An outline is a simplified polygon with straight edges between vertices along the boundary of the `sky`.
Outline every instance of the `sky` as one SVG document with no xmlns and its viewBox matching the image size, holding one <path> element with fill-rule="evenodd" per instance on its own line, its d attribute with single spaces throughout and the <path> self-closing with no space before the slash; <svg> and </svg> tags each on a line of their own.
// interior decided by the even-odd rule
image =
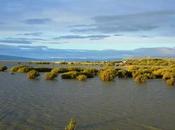
<svg viewBox="0 0 175 130">
<path fill-rule="evenodd" d="M 0 50 L 4 49 L 8 50 L 8 48 L 12 49 L 17 47 L 21 49 L 72 49 L 95 50 L 104 50 L 108 49 L 121 50 L 130 50 L 138 48 L 165 47 L 175 47 L 175 0 L 0 0 Z"/>
</svg>

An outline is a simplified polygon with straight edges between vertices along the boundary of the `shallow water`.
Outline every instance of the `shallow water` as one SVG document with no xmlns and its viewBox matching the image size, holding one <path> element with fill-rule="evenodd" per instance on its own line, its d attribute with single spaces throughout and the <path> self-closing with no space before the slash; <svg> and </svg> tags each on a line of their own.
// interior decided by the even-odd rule
<svg viewBox="0 0 175 130">
<path fill-rule="evenodd" d="M 127 79 L 116 79 L 116 81 L 107 83 L 101 81 L 97 78 L 89 79 L 85 82 L 73 80 L 62 80 L 58 77 L 56 81 L 45 81 L 41 76 L 39 80 L 33 80 L 35 81 L 28 80 L 24 74 L 18 74 L 12 75 L 6 72 L 0 72 L 0 130 L 63 130 L 68 120 L 73 117 L 77 120 L 78 126 L 76 130 L 175 130 L 175 89 L 167 87 L 163 80 L 149 80 L 146 84 L 140 85 L 136 84 L 133 80 Z"/>
</svg>

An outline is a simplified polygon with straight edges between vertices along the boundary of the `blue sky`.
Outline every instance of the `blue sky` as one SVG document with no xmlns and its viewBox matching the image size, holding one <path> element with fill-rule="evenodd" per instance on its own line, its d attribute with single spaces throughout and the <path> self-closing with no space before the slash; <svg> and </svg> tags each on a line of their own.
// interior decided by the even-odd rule
<svg viewBox="0 0 175 130">
<path fill-rule="evenodd" d="M 48 48 L 55 49 L 75 49 L 98 50 L 108 49 L 123 50 L 129 50 L 138 48 L 159 47 L 175 47 L 175 0 L 87 0 L 89 1 L 81 0 L 0 0 L 0 45 L 7 50 L 9 48 L 25 46 L 26 49 L 31 49 L 40 47 L 44 49 Z"/>
</svg>

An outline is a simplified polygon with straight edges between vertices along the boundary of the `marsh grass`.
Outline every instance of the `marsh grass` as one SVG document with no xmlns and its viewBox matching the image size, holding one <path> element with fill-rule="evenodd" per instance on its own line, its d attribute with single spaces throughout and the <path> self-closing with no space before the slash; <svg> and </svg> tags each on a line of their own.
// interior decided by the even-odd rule
<svg viewBox="0 0 175 130">
<path fill-rule="evenodd" d="M 17 66 L 15 66 L 10 69 L 10 71 L 14 73 L 15 72 L 22 73 L 26 73 L 30 71 L 31 69 L 29 66 L 21 65 Z"/>
<path fill-rule="evenodd" d="M 35 70 L 30 70 L 27 74 L 28 79 L 35 79 L 39 76 L 39 72 Z"/>
<path fill-rule="evenodd" d="M 113 68 L 107 68 L 105 69 L 100 71 L 99 74 L 99 78 L 103 81 L 111 81 L 115 79 L 116 75 L 116 70 Z"/>
<path fill-rule="evenodd" d="M 171 79 L 167 79 L 166 82 L 168 86 L 174 86 L 175 84 L 175 78 L 169 78 Z"/>
<path fill-rule="evenodd" d="M 71 119 L 68 123 L 66 127 L 65 126 L 65 130 L 75 130 L 77 124 L 75 119 Z"/>
<path fill-rule="evenodd" d="M 136 82 L 141 84 L 146 82 L 147 81 L 147 77 L 146 77 L 143 75 L 139 75 L 134 78 L 134 79 Z"/>
<path fill-rule="evenodd" d="M 129 71 L 122 69 L 120 70 L 118 70 L 116 75 L 120 78 L 131 78 L 132 77 L 132 73 Z"/>
<path fill-rule="evenodd" d="M 85 75 L 79 75 L 75 78 L 80 81 L 84 81 L 87 80 L 87 76 Z"/>
<path fill-rule="evenodd" d="M 72 79 L 83 80 L 89 78 L 93 78 L 93 77 L 98 75 L 101 80 L 106 81 L 111 81 L 115 79 L 115 77 L 122 78 L 133 78 L 136 82 L 143 83 L 148 79 L 159 79 L 161 78 L 166 81 L 167 84 L 170 85 L 174 84 L 175 74 L 175 60 L 173 59 L 160 59 L 156 58 L 154 59 L 129 59 L 125 61 L 113 61 L 93 62 L 63 62 L 59 64 L 65 64 L 64 68 L 55 67 L 57 68 L 41 67 L 43 66 L 33 67 L 24 65 L 23 66 L 21 62 L 18 66 L 13 67 L 9 70 L 13 73 L 17 72 L 22 73 L 26 73 L 32 70 L 36 70 L 38 72 L 47 72 L 45 76 L 45 79 L 49 80 L 53 80 L 59 74 L 60 74 L 62 79 Z M 3 71 L 7 69 L 5 66 L 0 66 L 0 71 Z M 94 69 L 94 67 L 90 65 L 95 65 L 99 68 L 98 69 Z M 44 62 L 40 64 L 49 64 L 46 62 Z M 79 66 L 80 67 L 75 67 L 75 65 Z M 85 65 L 86 66 L 81 66 L 81 65 Z M 73 64 L 74 66 L 71 65 Z"/>
<path fill-rule="evenodd" d="M 45 80 L 54 80 L 57 76 L 57 74 L 50 72 L 49 72 L 45 74 Z"/>
</svg>

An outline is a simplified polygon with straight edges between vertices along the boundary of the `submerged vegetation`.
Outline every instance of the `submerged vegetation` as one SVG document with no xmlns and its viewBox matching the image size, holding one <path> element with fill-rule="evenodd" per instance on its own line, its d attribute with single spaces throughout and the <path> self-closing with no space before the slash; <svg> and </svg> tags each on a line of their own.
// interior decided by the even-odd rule
<svg viewBox="0 0 175 130">
<path fill-rule="evenodd" d="M 56 64 L 60 66 L 64 65 L 64 67 L 51 67 L 51 63 L 49 62 L 36 62 L 36 64 L 40 64 L 35 67 L 20 64 L 11 68 L 10 67 L 10 72 L 15 73 L 15 72 L 20 73 L 27 73 L 29 79 L 34 79 L 39 76 L 39 72 L 48 72 L 44 75 L 46 80 L 51 80 L 55 79 L 58 75 L 59 74 L 60 75 L 62 79 L 76 79 L 82 81 L 86 80 L 88 78 L 93 78 L 93 77 L 98 75 L 99 78 L 103 81 L 112 81 L 116 78 L 133 78 L 134 80 L 135 81 L 139 83 L 143 83 L 150 79 L 161 79 L 165 80 L 166 83 L 171 86 L 175 85 L 175 59 L 153 59 L 149 58 L 151 59 L 130 59 L 121 61 L 97 62 L 59 62 Z M 4 71 L 8 68 L 5 66 L 0 66 L 0 71 Z M 42 64 L 45 65 L 49 65 L 49 67 L 47 66 L 43 67 Z M 54 64 L 53 62 L 52 65 Z"/>
</svg>

